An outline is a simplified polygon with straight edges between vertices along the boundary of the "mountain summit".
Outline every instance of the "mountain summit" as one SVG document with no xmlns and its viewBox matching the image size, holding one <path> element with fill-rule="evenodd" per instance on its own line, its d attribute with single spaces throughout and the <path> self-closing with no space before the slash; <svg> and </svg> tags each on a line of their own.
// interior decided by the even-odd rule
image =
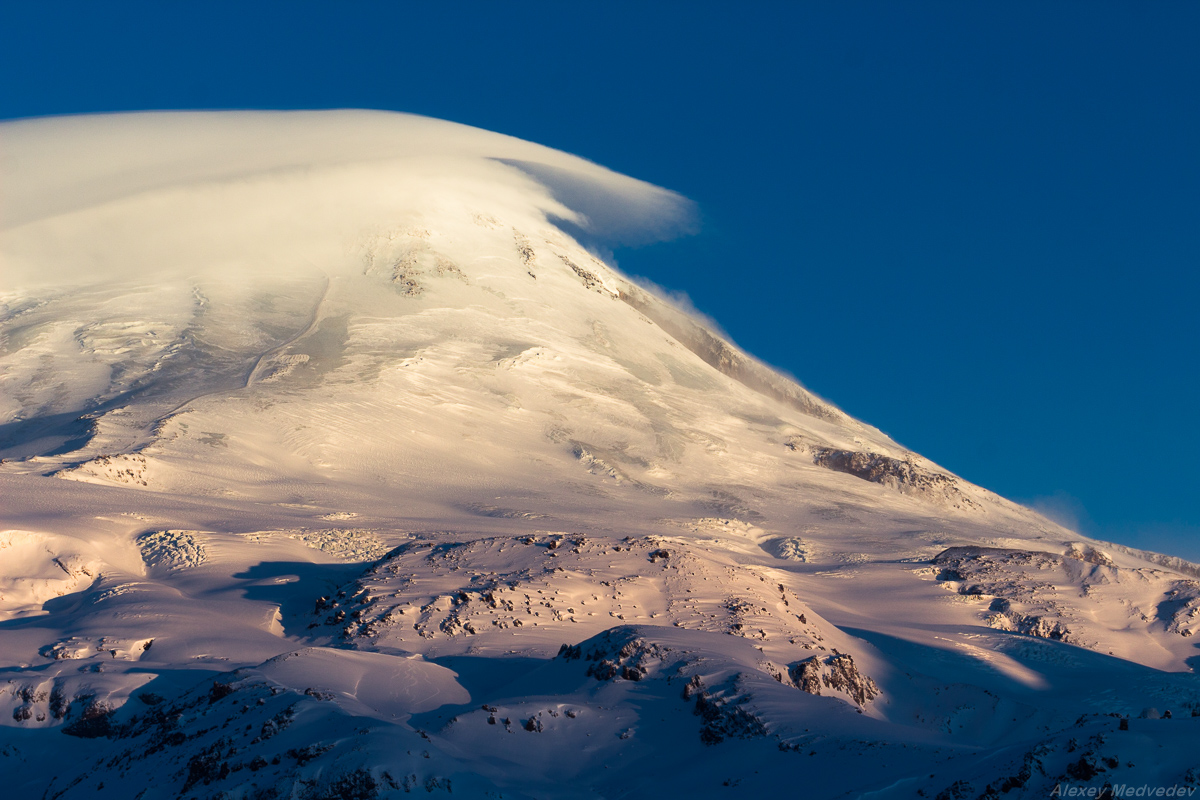
<svg viewBox="0 0 1200 800">
<path fill-rule="evenodd" d="M 1200 712 L 1195 633 L 1200 629 L 1200 568 L 1177 559 L 1088 540 L 939 468 L 742 352 L 713 327 L 605 263 L 593 243 L 655 240 L 689 229 L 692 209 L 682 197 L 545 147 L 451 123 L 381 112 L 140 114 L 24 121 L 0 125 L 0 678 L 0 773 L 20 797 L 375 798 L 422 792 L 501 797 L 636 797 L 679 790 L 707 797 L 780 791 L 811 797 L 1044 797 L 1058 784 L 1196 786 Z"/>
</svg>

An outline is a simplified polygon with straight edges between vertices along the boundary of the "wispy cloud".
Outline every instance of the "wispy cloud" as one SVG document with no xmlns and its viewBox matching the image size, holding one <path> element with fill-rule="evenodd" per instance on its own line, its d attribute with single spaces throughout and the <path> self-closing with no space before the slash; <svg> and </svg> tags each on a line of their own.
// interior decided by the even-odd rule
<svg viewBox="0 0 1200 800">
<path fill-rule="evenodd" d="M 1037 497 L 1020 502 L 1058 525 L 1081 534 L 1090 535 L 1094 525 L 1083 504 L 1078 498 L 1060 490 L 1050 495 Z"/>
</svg>

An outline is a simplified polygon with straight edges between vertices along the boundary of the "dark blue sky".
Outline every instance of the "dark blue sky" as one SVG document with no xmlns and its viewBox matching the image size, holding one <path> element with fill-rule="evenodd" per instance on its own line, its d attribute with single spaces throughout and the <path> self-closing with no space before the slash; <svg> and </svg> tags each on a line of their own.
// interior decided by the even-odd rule
<svg viewBox="0 0 1200 800">
<path fill-rule="evenodd" d="M 622 269 L 685 293 L 747 350 L 797 376 L 805 385 L 953 471 L 1013 499 L 1044 503 L 1078 519 L 1084 533 L 1200 559 L 1200 278 L 1200 3 L 917 3 L 650 3 L 5 3 L 0 9 L 0 118 L 141 109 L 365 107 L 409 111 L 475 125 L 554 146 L 678 191 L 698 202 L 704 220 L 698 236 L 617 253 Z"/>
</svg>

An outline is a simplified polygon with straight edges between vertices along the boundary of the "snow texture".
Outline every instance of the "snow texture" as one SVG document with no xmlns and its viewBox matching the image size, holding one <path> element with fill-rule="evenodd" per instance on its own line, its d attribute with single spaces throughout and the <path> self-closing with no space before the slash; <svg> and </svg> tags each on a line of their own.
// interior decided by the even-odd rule
<svg viewBox="0 0 1200 800">
<path fill-rule="evenodd" d="M 411 794 L 523 798 L 694 797 L 1037 798 L 1059 787 L 1198 786 L 1200 566 L 1085 538 L 943 470 L 745 354 L 705 322 L 621 274 L 588 246 L 597 241 L 650 241 L 688 229 L 692 209 L 677 195 L 536 144 L 407 114 L 340 112 L 138 114 L 24 121 L 0 124 L 0 774 L 8 796 L 59 798 L 395 798 Z"/>
</svg>

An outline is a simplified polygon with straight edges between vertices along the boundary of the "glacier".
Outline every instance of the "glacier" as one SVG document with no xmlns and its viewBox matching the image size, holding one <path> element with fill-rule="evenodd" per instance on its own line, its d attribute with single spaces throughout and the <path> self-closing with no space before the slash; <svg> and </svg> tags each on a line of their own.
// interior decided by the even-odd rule
<svg viewBox="0 0 1200 800">
<path fill-rule="evenodd" d="M 145 113 L 0 123 L 0 773 L 11 797 L 374 798 L 420 793 L 519 798 L 641 797 L 670 791 L 722 797 L 778 792 L 811 798 L 1042 797 L 1063 788 L 1200 787 L 1200 566 L 1087 538 L 950 473 L 763 364 L 660 292 L 622 274 L 593 243 L 666 239 L 694 226 L 687 199 L 560 151 L 454 123 L 381 111 Z M 820 348 L 822 332 L 808 329 L 797 305 L 797 346 Z"/>
</svg>

